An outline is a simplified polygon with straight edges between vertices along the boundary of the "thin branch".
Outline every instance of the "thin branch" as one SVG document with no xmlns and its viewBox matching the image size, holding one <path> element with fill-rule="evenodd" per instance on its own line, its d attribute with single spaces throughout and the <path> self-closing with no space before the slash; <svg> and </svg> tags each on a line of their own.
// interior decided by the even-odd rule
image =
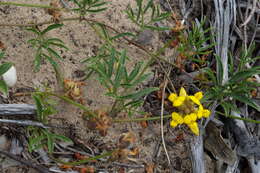
<svg viewBox="0 0 260 173">
<path fill-rule="evenodd" d="M 30 4 L 22 3 L 8 2 L 0 2 L 0 5 L 11 5 L 16 6 L 29 7 L 40 8 L 44 8 L 58 10 L 64 10 L 61 8 L 56 8 L 51 6 L 38 4 Z"/>
<path fill-rule="evenodd" d="M 164 136 L 164 132 L 163 125 L 164 127 L 163 121 L 164 105 L 165 89 L 168 83 L 168 78 L 167 80 L 166 78 L 165 83 L 163 87 L 161 105 L 161 120 L 160 124 L 161 128 L 161 134 L 162 144 L 167 158 L 170 169 L 172 168 L 171 166 L 171 162 L 166 146 Z"/>
<path fill-rule="evenodd" d="M 4 119 L 0 119 L 0 123 L 4 123 L 15 124 L 25 126 L 33 126 L 42 128 L 46 129 L 47 128 L 62 128 L 67 129 L 68 127 L 56 125 L 46 125 L 40 122 L 28 120 L 16 120 Z"/>
<path fill-rule="evenodd" d="M 38 165 L 29 161 L 12 154 L 7 152 L 0 149 L 0 154 L 4 155 L 12 159 L 13 160 L 17 161 L 36 170 L 40 172 L 41 173 L 50 173 L 50 171 L 46 168 L 40 165 Z"/>
<path fill-rule="evenodd" d="M 247 25 L 249 21 L 250 21 L 254 14 L 256 10 L 256 4 L 257 0 L 253 0 L 253 8 L 252 8 L 250 13 L 246 20 L 245 20 L 243 24 L 240 25 L 241 27 Z"/>
</svg>

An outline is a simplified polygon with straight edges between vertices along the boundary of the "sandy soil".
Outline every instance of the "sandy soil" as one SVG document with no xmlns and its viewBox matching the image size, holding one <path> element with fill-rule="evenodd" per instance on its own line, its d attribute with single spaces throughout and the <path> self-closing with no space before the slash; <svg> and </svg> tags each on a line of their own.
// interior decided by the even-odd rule
<svg viewBox="0 0 260 173">
<path fill-rule="evenodd" d="M 96 145 L 91 143 L 93 137 L 99 145 L 106 145 L 106 148 L 113 148 L 123 132 L 133 131 L 137 139 L 136 145 L 141 153 L 135 162 L 139 164 L 149 164 L 154 161 L 156 168 L 157 172 L 169 172 L 165 155 L 162 147 L 159 148 L 158 157 L 154 160 L 155 154 L 160 141 L 160 127 L 159 123 L 150 123 L 148 128 L 144 129 L 137 123 L 114 124 L 106 137 L 101 137 L 96 133 L 89 131 L 82 120 L 82 113 L 79 109 L 59 101 L 58 108 L 60 112 L 56 115 L 52 117 L 51 122 L 66 125 L 71 125 L 78 129 L 74 132 L 76 136 L 87 145 L 92 146 Z M 54 90 L 59 90 L 53 69 L 51 68 L 50 64 L 45 63 L 41 66 L 41 70 L 37 73 L 33 72 L 33 62 L 35 54 L 35 50 L 26 41 L 34 37 L 33 34 L 18 27 L 1 27 L 0 32 L 0 40 L 6 45 L 6 57 L 5 61 L 10 61 L 14 63 L 18 73 L 18 81 L 15 87 L 11 89 L 13 93 L 22 88 L 44 88 L 46 85 Z M 102 42 L 89 26 L 85 23 L 81 23 L 74 21 L 69 22 L 65 22 L 62 28 L 49 32 L 47 36 L 61 38 L 71 50 L 67 51 L 60 51 L 63 60 L 60 64 L 65 79 L 70 79 L 79 80 L 74 73 L 78 70 L 84 70 L 84 65 L 80 62 L 87 57 L 94 55 L 96 50 L 102 43 Z M 9 6 L 0 6 L 0 23 L 20 23 L 41 22 L 51 20 L 51 16 L 47 14 L 43 9 Z M 121 31 L 134 31 L 135 27 L 126 17 L 124 11 L 129 3 L 133 5 L 133 0 L 111 0 L 108 10 L 101 14 L 97 15 L 90 15 L 91 18 L 96 19 L 114 27 Z M 175 141 L 174 139 L 181 133 L 181 129 L 178 131 L 166 131 L 169 135 L 166 140 L 173 167 L 179 172 L 191 172 L 191 164 L 189 160 L 188 147 L 183 141 Z M 104 96 L 104 88 L 95 80 L 95 76 L 85 81 L 84 94 L 86 105 L 94 109 L 105 109 L 111 105 L 111 100 Z M 132 58 L 127 67 L 131 68 L 135 62 L 146 58 L 144 53 L 132 46 L 122 44 L 118 47 L 128 47 L 128 55 Z M 10 103 L 33 103 L 30 97 L 20 97 L 10 101 Z M 38 0 L 21 0 L 18 2 L 49 4 L 49 0 L 42 1 Z M 133 169 L 129 168 L 128 171 L 139 172 L 144 172 L 144 169 Z M 72 17 L 73 13 L 63 13 L 61 17 Z M 116 172 L 120 167 L 115 167 L 110 170 Z M 153 44 L 149 49 L 156 49 L 157 45 Z M 1 0 L 1 2 L 6 2 L 10 0 Z M 65 131 L 65 135 L 72 132 Z"/>
</svg>

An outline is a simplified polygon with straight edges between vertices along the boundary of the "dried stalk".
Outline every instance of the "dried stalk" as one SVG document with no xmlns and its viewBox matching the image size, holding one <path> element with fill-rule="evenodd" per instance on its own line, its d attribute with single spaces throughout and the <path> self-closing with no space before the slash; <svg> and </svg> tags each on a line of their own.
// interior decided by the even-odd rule
<svg viewBox="0 0 260 173">
<path fill-rule="evenodd" d="M 0 104 L 0 115 L 32 115 L 36 114 L 36 106 L 32 104 Z"/>
</svg>

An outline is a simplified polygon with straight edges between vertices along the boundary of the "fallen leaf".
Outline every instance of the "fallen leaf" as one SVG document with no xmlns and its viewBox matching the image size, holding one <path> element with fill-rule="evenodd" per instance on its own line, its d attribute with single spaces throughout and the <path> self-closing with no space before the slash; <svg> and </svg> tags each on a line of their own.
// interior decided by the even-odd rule
<svg viewBox="0 0 260 173">
<path fill-rule="evenodd" d="M 148 123 L 145 119 L 144 121 L 141 121 L 140 124 L 142 128 L 147 128 L 148 127 Z M 149 115 L 145 115 L 144 118 L 147 118 L 148 116 Z"/>
<path fill-rule="evenodd" d="M 97 116 L 93 117 L 89 117 L 89 119 L 87 121 L 87 127 L 92 130 L 98 130 L 101 136 L 105 136 L 107 135 L 107 131 L 110 126 L 111 126 L 112 122 L 111 116 L 110 118 L 108 115 L 108 113 L 100 110 L 96 110 L 98 111 L 95 111 L 95 115 Z"/>
<path fill-rule="evenodd" d="M 59 167 L 61 168 L 59 169 L 66 170 L 70 169 L 74 166 L 70 165 L 60 165 Z"/>
<path fill-rule="evenodd" d="M 3 42 L 1 40 L 0 42 L 0 49 L 5 50 L 6 48 Z"/>
<path fill-rule="evenodd" d="M 58 22 L 60 19 L 62 15 L 60 10 L 56 9 L 59 8 L 59 1 L 55 0 L 53 0 L 50 2 L 50 6 L 54 8 L 51 8 L 47 9 L 47 13 L 52 16 L 53 20 L 56 22 Z"/>
<path fill-rule="evenodd" d="M 126 132 L 128 133 L 123 133 L 119 139 L 118 147 L 123 149 L 124 148 L 130 147 L 129 146 L 134 144 L 136 140 L 136 138 L 133 132 Z"/>
<path fill-rule="evenodd" d="M 145 167 L 145 173 L 153 173 L 154 171 L 155 166 L 154 163 L 148 163 L 150 164 L 146 164 Z"/>
</svg>

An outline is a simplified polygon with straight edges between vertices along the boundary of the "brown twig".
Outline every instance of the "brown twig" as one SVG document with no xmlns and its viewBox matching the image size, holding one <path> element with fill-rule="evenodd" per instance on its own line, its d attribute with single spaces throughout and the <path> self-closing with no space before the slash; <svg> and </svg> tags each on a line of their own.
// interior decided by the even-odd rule
<svg viewBox="0 0 260 173">
<path fill-rule="evenodd" d="M 256 6 L 257 0 L 253 0 L 253 2 L 252 7 L 254 8 L 252 8 L 250 13 L 246 19 L 243 24 L 240 25 L 241 27 L 247 25 L 249 21 L 250 21 L 254 14 L 256 10 Z M 248 8 L 247 9 L 248 11 Z"/>
<path fill-rule="evenodd" d="M 166 78 L 165 83 L 163 87 L 161 105 L 161 119 L 160 123 L 161 129 L 161 135 L 162 143 L 166 156 L 170 169 L 172 169 L 171 165 L 171 161 L 166 147 L 164 136 L 164 127 L 163 129 L 164 124 L 163 124 L 164 108 L 165 90 L 167 86 L 168 82 L 168 78 L 167 80 Z"/>
<path fill-rule="evenodd" d="M 17 161 L 36 170 L 41 173 L 50 173 L 50 171 L 46 168 L 40 165 L 38 165 L 29 161 L 19 157 L 15 155 L 2 150 L 0 150 L 0 154 L 4 155 L 12 159 L 13 160 Z"/>
</svg>

